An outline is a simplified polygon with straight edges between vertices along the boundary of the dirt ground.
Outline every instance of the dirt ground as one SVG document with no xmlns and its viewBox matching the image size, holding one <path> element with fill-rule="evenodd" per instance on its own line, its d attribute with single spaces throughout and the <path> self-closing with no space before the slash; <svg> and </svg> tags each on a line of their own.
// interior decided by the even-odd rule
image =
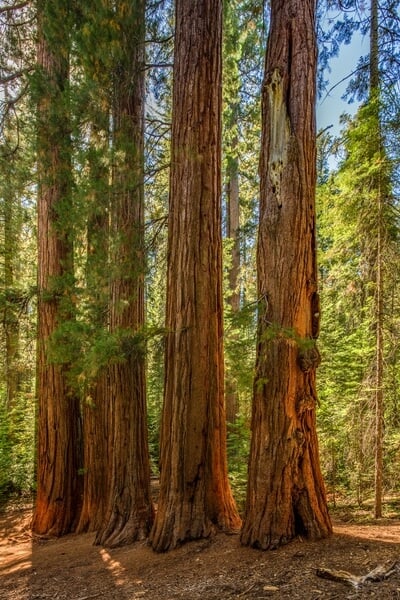
<svg viewBox="0 0 400 600">
<path fill-rule="evenodd" d="M 277 550 L 267 552 L 241 547 L 237 536 L 219 535 L 209 540 L 191 542 L 176 550 L 165 554 L 155 554 L 146 543 L 138 543 L 131 546 L 113 550 L 93 546 L 93 534 L 69 535 L 57 540 L 33 540 L 29 528 L 31 509 L 25 508 L 4 510 L 0 515 L 0 600 L 89 600 L 93 599 L 116 600 L 165 600 L 182 599 L 189 600 L 262 599 L 267 598 L 303 600 L 376 598 L 386 600 L 400 598 L 400 568 L 396 567 L 390 577 L 382 581 L 365 583 L 357 589 L 351 585 L 319 578 L 316 573 L 318 568 L 345 570 L 356 575 L 364 575 L 379 565 L 388 565 L 400 559 L 400 520 L 394 516 L 378 521 L 364 522 L 348 514 L 334 515 L 334 535 L 329 539 L 311 543 L 300 538 Z"/>
</svg>

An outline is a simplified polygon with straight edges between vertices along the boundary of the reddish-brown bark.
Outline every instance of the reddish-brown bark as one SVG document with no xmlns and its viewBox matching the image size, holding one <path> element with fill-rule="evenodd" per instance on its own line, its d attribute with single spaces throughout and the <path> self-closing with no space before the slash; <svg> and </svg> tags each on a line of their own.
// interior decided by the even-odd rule
<svg viewBox="0 0 400 600">
<path fill-rule="evenodd" d="M 86 276 L 86 303 L 89 310 L 90 323 L 96 335 L 108 326 L 108 310 L 109 226 L 110 193 L 109 186 L 110 171 L 104 158 L 109 152 L 110 91 L 111 85 L 109 73 L 103 75 L 103 81 L 96 87 L 91 100 L 92 118 L 90 139 L 91 149 L 88 158 L 91 192 L 88 196 L 87 251 Z M 109 403 L 106 396 L 107 384 L 107 371 L 103 366 L 90 382 L 82 408 L 83 448 L 83 489 L 82 508 L 77 532 L 97 531 L 103 522 L 107 503 L 107 494 L 111 445 L 112 416 Z M 93 68 L 87 68 L 86 76 L 93 79 Z"/>
<path fill-rule="evenodd" d="M 216 529 L 230 530 L 239 528 L 240 522 L 227 480 L 225 414 L 223 392 L 224 381 L 222 333 L 220 162 L 221 128 L 221 70 L 222 0 L 177 0 L 174 73 L 172 155 L 170 183 L 169 244 L 167 299 L 166 379 L 161 438 L 161 468 L 159 506 L 151 536 L 152 547 L 158 551 L 168 550 L 187 540 L 208 536 Z"/>
<path fill-rule="evenodd" d="M 315 241 L 315 75 L 316 71 L 315 0 L 271 0 L 271 25 L 267 51 L 262 100 L 263 122 L 260 166 L 261 198 L 257 262 L 258 271 L 259 315 L 258 346 L 253 404 L 251 449 L 245 519 L 241 537 L 242 543 L 264 549 L 273 548 L 288 541 L 299 533 L 315 539 L 331 534 L 331 526 L 319 464 L 315 419 L 316 401 L 315 371 L 319 361 L 315 340 L 318 335 L 319 308 L 318 304 Z"/>
<path fill-rule="evenodd" d="M 96 537 L 96 543 L 111 546 L 131 543 L 148 535 L 153 521 L 153 510 L 150 492 L 150 470 L 147 435 L 145 368 L 145 352 L 143 336 L 144 316 L 144 217 L 143 184 L 144 86 L 144 0 L 135 0 L 128 5 L 123 2 L 117 4 L 118 25 L 122 33 L 120 60 L 115 70 L 114 109 L 114 130 L 113 135 L 115 155 L 113 174 L 111 217 L 111 251 L 112 261 L 110 329 L 119 339 L 123 359 L 109 366 L 106 384 L 106 398 L 109 403 L 112 420 L 110 471 L 109 487 L 104 492 L 108 498 L 105 517 Z"/>
<path fill-rule="evenodd" d="M 46 18 L 48 1 L 39 3 L 38 22 L 38 174 L 39 179 L 38 202 L 38 331 L 37 372 L 38 415 L 37 438 L 37 493 L 32 528 L 35 533 L 58 536 L 73 530 L 79 515 L 80 502 L 79 457 L 79 402 L 67 385 L 67 366 L 51 361 L 49 354 L 51 339 L 58 326 L 71 317 L 70 287 L 73 274 L 72 261 L 73 252 L 67 216 L 70 209 L 70 138 L 67 96 L 68 82 L 68 28 L 65 15 L 54 9 L 51 33 Z"/>
</svg>

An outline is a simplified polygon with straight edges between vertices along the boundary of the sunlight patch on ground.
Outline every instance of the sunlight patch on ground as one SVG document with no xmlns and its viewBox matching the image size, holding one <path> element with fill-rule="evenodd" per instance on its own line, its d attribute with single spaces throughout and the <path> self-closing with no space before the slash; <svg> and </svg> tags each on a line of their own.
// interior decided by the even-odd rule
<svg viewBox="0 0 400 600">
<path fill-rule="evenodd" d="M 389 525 L 385 526 L 383 525 L 375 526 L 356 526 L 352 525 L 352 532 L 349 534 L 347 525 L 336 525 L 334 528 L 334 532 L 342 535 L 348 535 L 363 539 L 368 539 L 369 542 L 383 542 L 399 544 L 400 542 L 400 525 Z"/>
<path fill-rule="evenodd" d="M 120 562 L 112 558 L 108 551 L 104 549 L 100 549 L 100 555 L 102 559 L 106 566 L 107 570 L 109 570 L 115 580 L 116 585 L 123 585 L 126 580 L 121 576 L 125 571 L 125 569 Z"/>
<path fill-rule="evenodd" d="M 22 571 L 32 567 L 32 545 L 23 550 L 12 550 L 12 546 L 9 546 L 4 549 L 0 549 L 0 574 L 10 574 L 18 571 Z"/>
</svg>

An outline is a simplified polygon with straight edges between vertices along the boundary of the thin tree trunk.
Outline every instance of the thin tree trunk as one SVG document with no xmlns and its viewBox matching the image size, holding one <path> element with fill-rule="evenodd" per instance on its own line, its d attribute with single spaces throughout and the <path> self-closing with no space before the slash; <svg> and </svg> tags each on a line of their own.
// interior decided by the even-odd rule
<svg viewBox="0 0 400 600">
<path fill-rule="evenodd" d="M 123 2 L 117 2 L 116 12 L 119 26 L 122 34 L 120 51 L 114 73 L 115 80 L 114 97 L 114 132 L 113 145 L 114 155 L 111 216 L 112 247 L 111 252 L 112 262 L 110 325 L 111 332 L 118 337 L 123 358 L 109 367 L 106 393 L 113 417 L 111 472 L 108 493 L 107 509 L 104 521 L 96 537 L 96 543 L 114 547 L 119 545 L 131 543 L 148 535 L 153 521 L 153 509 L 150 491 L 150 469 L 147 433 L 144 327 L 144 213 L 143 190 L 144 91 L 144 0 L 135 0 L 128 6 Z"/>
<path fill-rule="evenodd" d="M 229 302 L 232 312 L 237 313 L 240 308 L 240 294 L 238 288 L 240 269 L 240 242 L 239 238 L 240 218 L 239 189 L 239 175 L 238 162 L 237 158 L 230 161 L 227 171 L 228 178 L 227 189 L 227 237 L 232 240 L 231 265 L 229 272 L 229 287 L 230 291 Z M 237 150 L 237 138 L 234 142 L 235 146 L 233 150 Z"/>
<path fill-rule="evenodd" d="M 19 222 L 20 203 L 12 194 L 12 185 L 10 175 L 12 167 L 8 164 L 8 168 L 5 172 L 6 184 L 5 182 L 4 207 L 4 284 L 6 292 L 6 302 L 3 317 L 3 321 L 5 337 L 5 375 L 7 406 L 9 412 L 14 406 L 19 384 L 17 364 L 19 353 L 19 321 L 18 314 L 21 308 L 21 297 L 15 288 L 15 264 L 17 253 L 17 246 Z M 13 161 L 13 157 L 9 157 L 8 161 Z"/>
<path fill-rule="evenodd" d="M 239 12 L 237 2 L 230 0 L 224 2 L 223 62 L 223 121 L 224 131 L 223 135 L 224 145 L 223 149 L 226 166 L 225 174 L 226 180 L 226 237 L 231 241 L 230 260 L 230 266 L 228 274 L 229 292 L 227 300 L 232 317 L 240 311 L 240 292 L 239 287 L 240 265 L 241 261 L 239 232 L 240 224 L 239 179 L 239 149 L 238 130 L 241 80 L 239 66 L 239 56 L 238 49 L 241 45 L 241 29 L 239 23 Z M 234 423 L 238 415 L 239 409 L 239 397 L 236 379 L 228 368 L 225 373 L 225 389 L 226 417 L 228 425 Z"/>
<path fill-rule="evenodd" d="M 70 129 L 67 98 L 68 90 L 68 47 L 69 27 L 65 12 L 59 4 L 51 7 L 52 21 L 48 18 L 50 1 L 45 0 L 39 3 L 38 12 L 38 147 L 38 338 L 37 365 L 38 424 L 37 441 L 37 493 L 32 528 L 36 534 L 59 535 L 70 532 L 76 524 L 80 509 L 79 446 L 80 432 L 79 402 L 67 384 L 67 366 L 51 359 L 52 336 L 60 325 L 72 317 L 71 284 L 73 277 L 73 250 L 68 219 L 71 205 L 71 166 Z"/>
<path fill-rule="evenodd" d="M 239 191 L 239 183 L 238 158 L 229 158 L 228 162 L 227 177 L 228 175 L 227 190 L 227 237 L 232 240 L 231 261 L 231 265 L 229 271 L 229 288 L 230 292 L 228 300 L 232 314 L 237 314 L 240 309 L 240 293 L 238 287 L 239 283 L 240 265 L 240 242 L 239 238 L 240 216 Z M 226 418 L 228 423 L 234 423 L 237 417 L 239 409 L 239 398 L 236 381 L 232 377 L 230 373 L 227 373 L 225 381 Z M 237 152 L 237 139 L 234 139 L 234 145 L 233 152 Z"/>
<path fill-rule="evenodd" d="M 230 530 L 239 528 L 240 522 L 229 486 L 227 476 L 222 329 L 220 166 L 221 136 L 221 68 L 222 0 L 177 0 L 174 74 L 172 149 L 170 184 L 169 251 L 167 293 L 167 332 L 164 406 L 162 415 L 159 506 L 151 536 L 152 547 L 158 551 L 168 550 L 188 540 L 209 536 L 216 529 Z"/>
<path fill-rule="evenodd" d="M 375 184 L 376 189 L 377 203 L 376 211 L 377 215 L 377 228 L 375 278 L 375 327 L 376 349 L 375 400 L 375 483 L 374 514 L 376 518 L 382 518 L 383 474 L 384 413 L 383 377 L 384 373 L 383 352 L 383 343 L 384 339 L 383 330 L 384 275 L 383 256 L 384 233 L 383 224 L 383 201 L 384 187 L 382 183 L 382 175 L 378 172 Z M 378 4 L 377 0 L 371 0 L 370 63 L 370 100 L 373 104 L 374 115 L 376 124 L 375 141 L 375 154 L 378 154 L 383 164 L 383 144 L 380 120 L 380 85 L 379 62 L 379 37 Z"/>
<path fill-rule="evenodd" d="M 315 418 L 317 400 L 315 374 L 320 359 L 315 340 L 318 335 L 319 315 L 315 242 L 315 184 L 316 180 L 315 125 L 315 79 L 316 69 L 315 0 L 271 0 L 271 20 L 262 97 L 263 124 L 260 166 L 261 198 L 257 261 L 259 305 L 258 345 L 254 388 L 249 476 L 244 524 L 241 537 L 241 543 L 265 549 L 274 548 L 289 541 L 300 533 L 314 539 L 328 536 L 332 531 L 319 463 Z"/>
<path fill-rule="evenodd" d="M 90 178 L 92 190 L 87 231 L 87 263 L 86 267 L 87 303 L 90 309 L 90 318 L 95 336 L 107 328 L 108 280 L 106 271 L 109 266 L 108 254 L 109 220 L 108 216 L 109 204 L 109 170 L 104 163 L 104 157 L 108 152 L 108 130 L 109 114 L 107 110 L 102 114 L 100 123 L 93 124 L 91 138 L 92 151 L 89 159 Z M 83 404 L 83 497 L 81 514 L 77 532 L 97 531 L 103 522 L 107 501 L 106 489 L 108 485 L 109 461 L 111 446 L 112 416 L 106 396 L 108 374 L 105 368 L 101 367 L 89 386 L 88 392 Z M 103 106 L 107 106 L 106 100 Z"/>
<path fill-rule="evenodd" d="M 375 490 L 374 513 L 375 518 L 382 518 L 383 483 L 383 451 L 384 429 L 384 407 L 383 384 L 383 289 L 384 282 L 383 271 L 382 239 L 383 235 L 382 226 L 382 203 L 379 189 L 378 196 L 378 228 L 377 251 L 376 288 L 375 296 L 376 324 L 376 372 L 375 415 Z"/>
</svg>

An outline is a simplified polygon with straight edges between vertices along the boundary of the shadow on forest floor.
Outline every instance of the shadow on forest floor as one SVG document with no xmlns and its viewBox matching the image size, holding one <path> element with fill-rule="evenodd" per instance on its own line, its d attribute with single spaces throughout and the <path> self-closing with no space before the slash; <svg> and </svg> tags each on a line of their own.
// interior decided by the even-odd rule
<svg viewBox="0 0 400 600">
<path fill-rule="evenodd" d="M 344 583 L 317 578 L 316 572 L 318 568 L 345 570 L 357 575 L 366 574 L 377 566 L 392 563 L 400 558 L 400 520 L 393 518 L 365 522 L 367 516 L 359 514 L 356 523 L 348 511 L 334 510 L 335 533 L 331 538 L 317 542 L 309 542 L 299 538 L 275 551 L 264 552 L 240 546 L 238 536 L 219 535 L 211 539 L 192 542 L 170 553 L 155 554 L 146 543 L 138 543 L 128 547 L 110 550 L 93 546 L 93 534 L 69 535 L 57 540 L 33 540 L 29 528 L 31 510 L 25 507 L 17 510 L 9 510 L 0 514 L 0 580 L 1 598 L 5 600 L 44 600 L 48 598 L 60 600 L 138 600 L 142 598 L 150 600 L 226 600 L 235 598 L 252 600 L 272 597 L 287 600 L 348 599 L 378 598 L 386 600 L 400 598 L 400 574 L 398 570 L 385 581 L 365 584 L 358 590 Z"/>
</svg>

